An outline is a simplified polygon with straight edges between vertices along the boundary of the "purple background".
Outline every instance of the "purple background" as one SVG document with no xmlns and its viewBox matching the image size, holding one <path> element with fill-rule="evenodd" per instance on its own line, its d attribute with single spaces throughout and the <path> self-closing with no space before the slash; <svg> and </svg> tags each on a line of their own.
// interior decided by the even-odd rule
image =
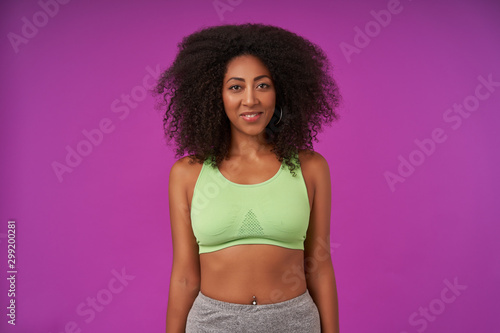
<svg viewBox="0 0 500 333">
<path fill-rule="evenodd" d="M 281 1 L 219 0 L 229 8 L 219 16 L 211 0 L 189 1 L 96 2 L 73 1 L 48 8 L 53 17 L 47 15 L 37 1 L 8 1 L 1 2 L 1 107 L 0 122 L 1 190 L 0 215 L 1 309 L 0 332 L 164 332 L 172 252 L 168 208 L 168 175 L 175 158 L 163 138 L 161 116 L 154 108 L 154 99 L 141 93 L 154 82 L 149 71 L 166 68 L 176 55 L 176 45 L 182 37 L 204 26 L 250 22 L 274 24 L 291 30 L 319 44 L 329 55 L 344 98 L 340 121 L 325 129 L 315 147 L 329 162 L 332 178 L 331 246 L 339 296 L 340 325 L 343 332 L 491 332 L 499 330 L 500 270 L 498 168 L 500 86 L 478 88 L 482 99 L 474 106 L 476 89 L 481 83 L 478 77 L 500 82 L 500 4 L 496 1 L 402 0 L 385 28 L 376 22 L 370 11 L 387 10 L 388 1 Z M 7 220 L 17 220 L 16 327 L 7 324 Z M 52 163 L 66 164 L 67 147 L 87 154 L 58 178 Z M 443 118 L 454 105 L 466 103 L 474 110 L 458 125 Z M 402 159 L 414 161 L 414 170 L 391 187 L 385 174 L 397 174 Z M 427 141 L 441 128 L 440 141 L 425 155 L 414 140 Z M 82 131 L 93 131 L 101 125 L 107 132 L 90 144 Z M 94 297 L 106 304 L 97 311 L 85 304 Z M 344 54 L 340 45 L 360 46 L 351 56 Z M 8 39 L 15 34 L 22 38 L 30 36 L 16 46 Z M 121 284 L 114 276 L 123 270 L 129 279 Z M 355 34 L 369 29 L 369 43 Z M 38 31 L 22 28 L 36 20 Z M 455 279 L 462 289 L 448 290 Z"/>
</svg>

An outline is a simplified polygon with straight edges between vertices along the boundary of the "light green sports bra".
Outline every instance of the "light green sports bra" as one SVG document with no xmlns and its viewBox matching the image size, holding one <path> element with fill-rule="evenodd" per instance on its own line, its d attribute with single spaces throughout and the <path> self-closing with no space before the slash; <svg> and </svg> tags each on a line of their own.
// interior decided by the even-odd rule
<svg viewBox="0 0 500 333">
<path fill-rule="evenodd" d="M 244 244 L 268 244 L 293 249 L 304 249 L 304 243 L 309 222 L 310 209 L 307 190 L 301 169 L 295 168 L 296 177 L 293 176 L 284 162 L 274 176 L 266 181 L 256 184 L 238 184 L 230 181 L 223 176 L 218 169 L 211 167 L 208 158 L 203 165 L 195 185 L 190 212 L 193 232 L 199 246 L 199 254 L 220 250 L 232 246 Z M 293 161 L 297 165 L 297 155 Z"/>
</svg>

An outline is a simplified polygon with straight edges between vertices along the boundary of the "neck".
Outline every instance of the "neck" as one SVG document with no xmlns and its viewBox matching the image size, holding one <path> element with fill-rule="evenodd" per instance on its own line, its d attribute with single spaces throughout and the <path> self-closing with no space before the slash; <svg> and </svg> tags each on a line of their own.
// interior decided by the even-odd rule
<svg viewBox="0 0 500 333">
<path fill-rule="evenodd" d="M 231 136 L 231 142 L 229 152 L 229 156 L 232 157 L 258 158 L 259 156 L 266 155 L 270 153 L 272 148 L 272 144 L 266 143 L 265 137 L 263 132 L 255 136 L 247 135 L 243 133 L 232 131 Z"/>
</svg>

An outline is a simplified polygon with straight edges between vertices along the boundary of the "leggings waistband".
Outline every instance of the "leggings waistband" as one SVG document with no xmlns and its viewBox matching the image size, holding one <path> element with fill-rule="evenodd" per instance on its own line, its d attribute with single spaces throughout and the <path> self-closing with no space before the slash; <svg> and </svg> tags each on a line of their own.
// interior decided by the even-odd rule
<svg viewBox="0 0 500 333">
<path fill-rule="evenodd" d="M 219 300 L 204 295 L 200 290 L 198 296 L 199 301 L 221 309 L 239 311 L 251 309 L 257 309 L 257 308 L 270 310 L 271 309 L 277 309 L 277 310 L 299 305 L 312 300 L 310 295 L 307 289 L 304 293 L 298 296 L 291 299 L 276 303 L 266 304 L 242 304 L 226 302 Z"/>
</svg>

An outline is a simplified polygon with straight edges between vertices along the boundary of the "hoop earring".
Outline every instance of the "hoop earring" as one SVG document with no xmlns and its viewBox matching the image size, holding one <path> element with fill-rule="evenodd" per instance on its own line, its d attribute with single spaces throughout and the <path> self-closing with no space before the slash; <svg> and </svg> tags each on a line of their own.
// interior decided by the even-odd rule
<svg viewBox="0 0 500 333">
<path fill-rule="evenodd" d="M 282 117 L 282 108 L 280 108 L 280 116 L 279 120 L 274 124 L 276 125 L 281 121 Z"/>
</svg>

